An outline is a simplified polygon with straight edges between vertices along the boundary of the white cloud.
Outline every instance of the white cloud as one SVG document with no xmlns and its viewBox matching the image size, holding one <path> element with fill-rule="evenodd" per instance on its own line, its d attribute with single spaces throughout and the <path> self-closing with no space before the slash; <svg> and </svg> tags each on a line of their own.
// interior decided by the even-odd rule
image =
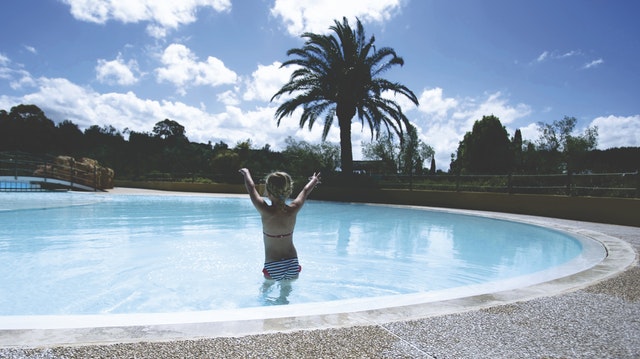
<svg viewBox="0 0 640 359">
<path fill-rule="evenodd" d="M 98 81 L 109 84 L 128 85 L 135 84 L 138 80 L 133 71 L 138 71 L 138 65 L 135 60 L 131 60 L 125 63 L 120 54 L 115 60 L 109 61 L 103 59 L 99 59 L 95 69 Z"/>
<path fill-rule="evenodd" d="M 289 66 L 285 68 L 281 68 L 281 62 L 274 62 L 273 64 L 266 66 L 262 65 L 258 65 L 258 69 L 252 73 L 251 78 L 246 85 L 247 89 L 242 98 L 247 101 L 257 100 L 269 102 L 274 94 L 289 80 L 291 74 L 294 70 L 294 66 Z"/>
<path fill-rule="evenodd" d="M 236 106 L 240 104 L 240 101 L 237 97 L 237 91 L 228 90 L 224 92 L 217 95 L 217 100 L 222 103 L 228 106 Z"/>
<path fill-rule="evenodd" d="M 539 127 L 538 123 L 531 123 L 527 125 L 519 128 L 521 132 L 522 138 L 524 140 L 529 141 L 534 143 L 540 138 L 540 134 Z"/>
<path fill-rule="evenodd" d="M 157 25 L 148 25 L 146 29 L 148 35 L 155 38 L 160 39 L 165 38 L 168 34 L 168 30 L 164 27 Z"/>
<path fill-rule="evenodd" d="M 36 86 L 35 80 L 32 77 L 27 71 L 20 69 L 13 71 L 15 76 L 10 76 L 14 78 L 17 77 L 17 79 L 10 81 L 10 87 L 15 90 L 23 89 L 28 87 L 32 87 Z M 2 70 L 0 68 L 0 78 L 2 78 L 2 73 L 1 75 Z"/>
<path fill-rule="evenodd" d="M 561 53 L 557 51 L 549 51 L 545 50 L 534 60 L 531 62 L 536 63 L 541 63 L 546 61 L 566 59 L 572 57 L 582 55 L 582 52 L 578 50 L 572 50 L 565 52 Z"/>
<path fill-rule="evenodd" d="M 400 10 L 402 0 L 381 0 L 359 1 L 329 0 L 322 1 L 310 0 L 275 0 L 274 4 L 271 10 L 272 16 L 281 18 L 285 24 L 289 34 L 293 36 L 298 36 L 304 32 L 308 32 L 323 33 L 327 32 L 329 27 L 333 25 L 335 20 L 341 21 L 343 16 L 348 18 L 351 23 L 357 16 L 363 23 L 372 22 L 383 22 L 388 20 Z M 336 9 L 339 9 L 339 15 L 337 15 Z"/>
<path fill-rule="evenodd" d="M 640 115 L 628 116 L 629 117 L 619 116 L 610 116 L 596 117 L 590 124 L 589 127 L 598 126 L 598 148 L 603 149 L 618 147 L 640 147 Z"/>
<path fill-rule="evenodd" d="M 23 69 L 21 65 L 13 63 L 8 57 L 0 53 L 0 79 L 7 80 L 9 81 L 9 85 L 13 90 L 17 90 L 26 87 L 33 86 L 34 82 L 29 72 Z"/>
<path fill-rule="evenodd" d="M 542 62 L 547 59 L 548 55 L 549 57 L 549 53 L 548 51 L 544 51 L 541 55 L 540 54 L 536 60 L 538 62 Z"/>
<path fill-rule="evenodd" d="M 9 58 L 5 56 L 0 53 L 0 79 L 2 79 L 11 80 L 13 77 L 12 72 L 13 74 L 13 70 L 8 66 L 10 62 Z"/>
<path fill-rule="evenodd" d="M 570 51 L 565 53 L 558 56 L 558 58 L 566 58 L 578 55 L 582 54 L 581 53 L 580 51 L 572 50 Z"/>
<path fill-rule="evenodd" d="M 470 100 L 466 103 L 463 103 L 463 109 L 452 116 L 456 118 L 466 119 L 466 123 L 471 127 L 476 120 L 481 120 L 483 116 L 493 115 L 499 118 L 501 123 L 504 125 L 511 123 L 520 118 L 527 116 L 531 113 L 531 108 L 525 104 L 518 104 L 513 106 L 508 103 L 508 99 L 504 98 L 500 92 L 495 92 L 497 93 L 490 94 L 479 104 L 474 103 L 477 100 Z"/>
<path fill-rule="evenodd" d="M 594 60 L 590 62 L 585 64 L 582 68 L 583 69 L 588 69 L 596 67 L 603 64 L 604 62 L 604 60 L 600 58 L 601 59 Z"/>
<path fill-rule="evenodd" d="M 419 111 L 429 115 L 433 115 L 441 117 L 445 116 L 452 109 L 458 106 L 458 101 L 453 98 L 443 98 L 443 92 L 442 88 L 435 88 L 431 89 L 425 89 L 419 97 Z"/>
<path fill-rule="evenodd" d="M 168 30 L 175 29 L 183 25 L 196 21 L 196 13 L 199 8 L 211 8 L 218 12 L 227 12 L 231 10 L 231 0 L 182 0 L 178 1 L 162 0 L 63 0 L 70 8 L 71 14 L 78 20 L 103 24 L 110 20 L 119 21 L 125 23 L 150 22 L 147 28 L 149 35 L 159 38 L 166 36 Z"/>
<path fill-rule="evenodd" d="M 36 48 L 32 46 L 24 45 L 24 48 L 29 52 L 33 54 L 37 54 L 37 50 Z"/>
<path fill-rule="evenodd" d="M 3 66 L 8 65 L 10 63 L 10 59 L 6 56 L 4 54 L 0 53 L 0 65 Z"/>
<path fill-rule="evenodd" d="M 446 171 L 449 167 L 451 159 L 451 153 L 455 152 L 464 133 L 459 127 L 455 120 L 448 120 L 446 121 L 428 122 L 421 127 L 425 129 L 421 133 L 421 140 L 432 147 L 435 151 L 436 167 L 439 169 Z"/>
<path fill-rule="evenodd" d="M 158 82 L 169 82 L 173 84 L 178 88 L 178 92 L 183 95 L 186 94 L 186 88 L 193 86 L 205 85 L 213 87 L 226 84 L 235 84 L 238 78 L 237 74 L 233 71 L 225 67 L 224 63 L 220 60 L 214 57 L 208 57 L 205 62 L 200 62 L 196 56 L 185 46 L 181 44 L 171 44 L 166 48 L 161 57 L 161 61 L 164 67 L 156 69 L 157 77 Z"/>
<path fill-rule="evenodd" d="M 16 98 L 10 98 L 6 96 L 0 96 L 0 105 L 9 108 L 21 103 L 33 103 L 43 109 L 48 117 L 57 122 L 68 119 L 83 129 L 93 125 L 103 126 L 110 125 L 121 131 L 126 128 L 140 132 L 148 132 L 152 130 L 155 123 L 167 118 L 174 120 L 185 126 L 188 136 L 192 141 L 205 142 L 213 138 L 215 134 L 222 134 L 226 131 L 218 126 L 224 116 L 220 114 L 210 114 L 196 107 L 190 106 L 180 102 L 158 101 L 138 98 L 133 92 L 121 93 L 99 93 L 89 88 L 79 86 L 65 79 L 57 78 L 37 78 L 38 91 Z M 233 138 L 223 137 L 228 142 Z"/>
</svg>

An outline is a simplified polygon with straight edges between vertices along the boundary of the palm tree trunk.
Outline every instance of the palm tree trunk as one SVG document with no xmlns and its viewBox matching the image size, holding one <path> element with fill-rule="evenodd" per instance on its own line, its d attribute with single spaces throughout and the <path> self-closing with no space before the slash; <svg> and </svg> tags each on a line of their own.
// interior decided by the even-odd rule
<svg viewBox="0 0 640 359">
<path fill-rule="evenodd" d="M 341 161 L 342 173 L 349 176 L 353 174 L 353 156 L 352 152 L 351 131 L 351 118 L 347 119 L 346 121 L 340 118 L 338 118 L 340 130 Z"/>
</svg>

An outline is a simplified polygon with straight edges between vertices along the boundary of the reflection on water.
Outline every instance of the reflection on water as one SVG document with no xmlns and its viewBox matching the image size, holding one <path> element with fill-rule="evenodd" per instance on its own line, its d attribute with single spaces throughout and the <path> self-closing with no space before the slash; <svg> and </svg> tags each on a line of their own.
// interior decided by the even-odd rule
<svg viewBox="0 0 640 359">
<path fill-rule="evenodd" d="M 292 291 L 292 280 L 283 280 L 279 281 L 269 280 L 265 280 L 260 289 L 261 296 L 262 302 L 266 305 L 278 305 L 289 304 L 288 298 Z"/>
<path fill-rule="evenodd" d="M 328 281 L 335 279 L 329 284 L 339 286 L 342 291 L 355 292 L 358 287 L 376 286 L 375 291 L 393 293 L 435 290 L 502 279 L 531 273 L 564 263 L 581 252 L 581 246 L 579 242 L 555 231 L 528 225 L 478 217 L 397 207 L 345 204 L 332 204 L 332 211 L 322 212 L 324 206 L 313 206 L 300 217 L 298 226 L 305 228 L 309 234 L 304 240 L 296 240 L 302 252 L 312 252 L 316 261 L 308 264 L 327 277 L 318 280 Z"/>
</svg>

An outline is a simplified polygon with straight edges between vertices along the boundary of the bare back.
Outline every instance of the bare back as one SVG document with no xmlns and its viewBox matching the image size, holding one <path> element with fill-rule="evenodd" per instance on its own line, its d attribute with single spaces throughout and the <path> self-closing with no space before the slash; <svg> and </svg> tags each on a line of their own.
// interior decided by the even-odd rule
<svg viewBox="0 0 640 359">
<path fill-rule="evenodd" d="M 286 205 L 277 206 L 275 205 L 268 205 L 259 210 L 261 216 L 263 228 L 263 238 L 265 250 L 265 262 L 278 261 L 283 259 L 296 258 L 297 252 L 293 243 L 293 235 L 298 211 L 297 208 Z"/>
</svg>

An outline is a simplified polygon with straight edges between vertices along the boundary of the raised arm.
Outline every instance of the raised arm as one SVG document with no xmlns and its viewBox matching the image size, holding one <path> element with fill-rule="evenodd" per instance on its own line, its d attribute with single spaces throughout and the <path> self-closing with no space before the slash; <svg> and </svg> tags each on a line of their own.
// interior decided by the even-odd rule
<svg viewBox="0 0 640 359">
<path fill-rule="evenodd" d="M 248 169 L 247 168 L 243 168 L 238 171 L 244 176 L 245 187 L 249 195 L 252 202 L 257 209 L 260 210 L 266 205 L 264 199 L 260 195 L 257 190 L 254 182 Z"/>
<path fill-rule="evenodd" d="M 291 204 L 293 206 L 298 208 L 302 206 L 310 193 L 312 192 L 316 185 L 320 183 L 320 172 L 314 173 L 310 178 L 309 176 L 309 181 L 304 187 L 298 195 Z"/>
</svg>

